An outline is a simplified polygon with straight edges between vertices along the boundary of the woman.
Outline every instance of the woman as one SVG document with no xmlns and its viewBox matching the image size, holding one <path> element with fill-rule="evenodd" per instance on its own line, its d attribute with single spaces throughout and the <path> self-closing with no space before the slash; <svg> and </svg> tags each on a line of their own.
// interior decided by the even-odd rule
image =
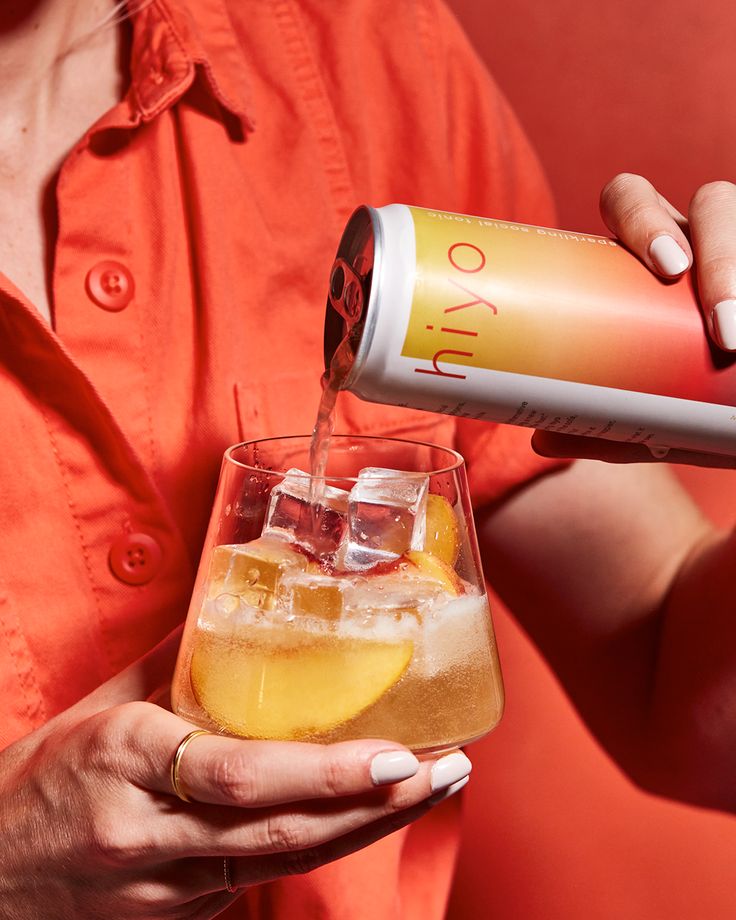
<svg viewBox="0 0 736 920">
<path fill-rule="evenodd" d="M 547 187 L 520 130 L 444 8 L 434 2 L 275 3 L 163 0 L 128 5 L 41 0 L 0 6 L 0 271 L 3 448 L 0 618 L 3 698 L 0 816 L 15 833 L 0 845 L 0 912 L 10 917 L 210 917 L 232 904 L 233 915 L 309 917 L 441 917 L 457 843 L 457 798 L 433 808 L 464 783 L 471 765 L 460 753 L 421 765 L 397 744 L 374 740 L 327 747 L 248 742 L 204 735 L 187 740 L 193 727 L 152 703 L 170 672 L 223 447 L 239 438 L 310 429 L 317 403 L 324 282 L 343 222 L 356 203 L 395 200 L 548 224 L 553 220 Z M 399 432 L 457 444 L 469 460 L 488 572 L 553 662 L 602 742 L 640 783 L 715 807 L 732 807 L 733 743 L 718 703 L 732 682 L 728 565 L 730 552 L 661 470 L 587 466 L 543 459 L 529 452 L 521 432 L 359 404 L 344 397 L 339 425 L 344 430 Z M 646 181 L 630 176 L 610 184 L 603 199 L 608 224 L 655 272 L 674 277 L 689 265 L 693 254 L 677 217 Z M 733 344 L 733 256 L 721 227 L 733 221 L 733 189 L 724 184 L 700 191 L 689 214 L 705 308 L 725 346 Z M 693 633 L 687 614 L 708 592 L 709 629 Z M 690 753 L 695 739 L 710 763 L 707 778 Z M 677 678 L 684 665 L 694 677 L 684 689 Z M 385 837 L 426 812 L 425 820 Z"/>
</svg>

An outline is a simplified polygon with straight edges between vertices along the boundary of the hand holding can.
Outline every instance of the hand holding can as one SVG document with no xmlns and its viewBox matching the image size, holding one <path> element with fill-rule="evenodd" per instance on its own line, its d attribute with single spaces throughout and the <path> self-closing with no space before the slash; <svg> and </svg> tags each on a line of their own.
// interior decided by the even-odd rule
<svg viewBox="0 0 736 920">
<path fill-rule="evenodd" d="M 736 371 L 733 358 L 708 343 L 703 333 L 703 320 L 689 274 L 674 282 L 657 278 L 615 239 L 397 205 L 376 209 L 362 207 L 352 216 L 339 247 L 328 302 L 324 339 L 327 362 L 347 332 L 354 359 L 342 385 L 364 399 L 538 429 L 550 433 L 639 445 L 639 453 L 657 457 L 671 449 L 734 456 L 736 452 Z M 359 302 L 346 310 L 344 290 L 358 291 Z M 338 269 L 353 286 L 334 284 Z"/>
</svg>

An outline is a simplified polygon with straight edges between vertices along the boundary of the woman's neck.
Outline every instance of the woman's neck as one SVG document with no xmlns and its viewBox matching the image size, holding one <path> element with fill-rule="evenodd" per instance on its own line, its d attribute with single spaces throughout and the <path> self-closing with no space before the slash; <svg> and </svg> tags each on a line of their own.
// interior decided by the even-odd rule
<svg viewBox="0 0 736 920">
<path fill-rule="evenodd" d="M 0 98 L 6 111 L 8 106 L 21 105 L 46 84 L 53 84 L 56 73 L 66 57 L 82 44 L 96 44 L 103 38 L 106 30 L 96 32 L 96 28 L 115 5 L 113 0 L 8 0 L 0 4 Z"/>
<path fill-rule="evenodd" d="M 126 82 L 124 32 L 107 18 L 115 12 L 115 0 L 0 0 L 0 271 L 18 286 L 48 319 L 51 314 L 51 274 L 56 233 L 55 181 L 64 158 L 92 125 L 124 96 Z"/>
<path fill-rule="evenodd" d="M 49 156 L 66 152 L 63 148 L 76 141 L 93 122 L 123 96 L 126 75 L 121 69 L 121 30 L 104 22 L 117 5 L 113 0 L 6 0 L 0 3 L 0 172 L 11 165 L 33 172 L 38 158 L 48 161 Z"/>
</svg>

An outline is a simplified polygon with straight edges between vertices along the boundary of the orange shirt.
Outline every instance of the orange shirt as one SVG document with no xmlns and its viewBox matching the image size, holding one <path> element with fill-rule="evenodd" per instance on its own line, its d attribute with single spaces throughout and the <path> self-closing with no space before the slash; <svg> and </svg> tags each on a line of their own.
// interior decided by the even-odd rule
<svg viewBox="0 0 736 920">
<path fill-rule="evenodd" d="M 342 228 L 356 204 L 397 201 L 534 222 L 550 222 L 549 195 L 521 131 L 448 12 L 433 0 L 405 4 L 394 0 L 281 0 L 271 3 L 212 0 L 156 0 L 134 17 L 130 88 L 124 100 L 90 129 L 63 163 L 57 190 L 59 229 L 53 272 L 53 330 L 9 280 L 0 276 L 0 520 L 0 744 L 6 745 L 64 709 L 160 641 L 185 615 L 223 448 L 238 439 L 311 430 L 318 399 L 326 279 Z M 451 801 L 414 826 L 354 856 L 312 874 L 253 889 L 231 914 L 300 918 L 439 918 L 443 913 L 455 851 L 457 801 Z M 486 501 L 546 468 L 529 450 L 527 432 L 365 404 L 344 395 L 337 430 L 404 434 L 457 444 L 469 460 L 475 500 Z"/>
</svg>

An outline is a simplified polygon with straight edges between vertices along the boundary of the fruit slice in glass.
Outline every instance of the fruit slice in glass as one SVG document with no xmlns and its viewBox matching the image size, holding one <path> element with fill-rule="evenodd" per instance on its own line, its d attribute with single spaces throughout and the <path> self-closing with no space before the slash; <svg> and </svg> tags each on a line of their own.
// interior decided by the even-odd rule
<svg viewBox="0 0 736 920">
<path fill-rule="evenodd" d="M 335 729 L 353 719 L 376 702 L 402 678 L 412 657 L 413 644 L 410 639 L 390 642 L 371 639 L 316 635 L 308 630 L 285 628 L 255 628 L 233 641 L 214 632 L 199 632 L 195 638 L 190 669 L 192 691 L 197 702 L 220 729 L 239 736 L 266 739 L 292 739 L 311 738 Z"/>
</svg>

